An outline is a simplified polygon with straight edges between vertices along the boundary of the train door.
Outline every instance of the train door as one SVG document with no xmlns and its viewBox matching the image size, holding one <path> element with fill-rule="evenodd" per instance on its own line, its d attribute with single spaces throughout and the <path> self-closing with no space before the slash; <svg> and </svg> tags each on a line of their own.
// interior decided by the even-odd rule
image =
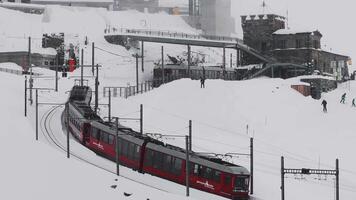
<svg viewBox="0 0 356 200">
<path fill-rule="evenodd" d="M 223 179 L 221 185 L 222 183 L 222 186 L 221 193 L 225 195 L 231 195 L 232 191 L 233 184 L 232 183 L 232 178 L 231 174 L 228 174 L 224 173 Z"/>
<path fill-rule="evenodd" d="M 102 150 L 103 148 L 101 144 L 100 143 L 100 130 L 94 127 L 92 128 L 91 141 L 92 146 L 96 149 Z"/>
<path fill-rule="evenodd" d="M 85 145 L 86 144 L 90 141 L 90 124 L 88 123 L 84 123 L 83 126 L 82 135 L 83 133 L 83 139 L 82 143 Z"/>
</svg>

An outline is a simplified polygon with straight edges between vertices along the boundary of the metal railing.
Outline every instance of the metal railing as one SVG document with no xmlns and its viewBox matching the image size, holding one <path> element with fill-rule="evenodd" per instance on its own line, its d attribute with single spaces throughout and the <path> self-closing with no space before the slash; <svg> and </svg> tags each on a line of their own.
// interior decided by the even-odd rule
<svg viewBox="0 0 356 200">
<path fill-rule="evenodd" d="M 13 74 L 20 75 L 29 74 L 29 72 L 26 72 L 21 70 L 13 69 L 4 68 L 0 68 L 0 72 L 10 73 Z M 37 76 L 41 75 L 42 74 L 36 73 L 32 73 L 32 75 Z"/>
<path fill-rule="evenodd" d="M 103 90 L 103 96 L 105 97 L 109 96 L 109 91 L 111 91 L 112 98 L 113 97 L 118 97 L 127 98 L 131 96 L 135 96 L 135 95 L 144 93 L 152 90 L 154 85 L 152 81 L 147 81 L 144 83 L 142 83 L 137 86 L 128 86 L 124 87 L 116 86 L 104 87 Z"/>
<path fill-rule="evenodd" d="M 142 35 L 147 36 L 168 37 L 172 38 L 191 39 L 206 40 L 217 41 L 239 43 L 243 43 L 242 39 L 232 37 L 222 36 L 210 35 L 206 35 L 190 34 L 181 32 L 163 31 L 159 30 L 139 29 L 134 29 L 118 28 L 120 29 L 115 28 L 111 28 L 109 29 L 105 29 L 104 32 L 105 34 L 110 35 L 119 33 L 120 34 L 125 34 Z"/>
</svg>

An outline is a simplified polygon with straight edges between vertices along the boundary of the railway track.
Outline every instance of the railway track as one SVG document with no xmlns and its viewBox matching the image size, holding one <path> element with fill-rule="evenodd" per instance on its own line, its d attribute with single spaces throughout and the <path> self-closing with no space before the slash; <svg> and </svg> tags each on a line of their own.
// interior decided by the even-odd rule
<svg viewBox="0 0 356 200">
<path fill-rule="evenodd" d="M 67 152 L 66 147 L 66 143 L 65 145 L 60 142 L 60 141 L 56 136 L 53 130 L 52 131 L 51 123 L 53 120 L 53 118 L 59 110 L 60 106 L 55 106 L 48 110 L 47 110 L 41 118 L 40 125 L 41 131 L 43 135 L 50 144 L 52 144 L 58 149 L 64 153 L 65 153 Z M 99 165 L 89 160 L 78 155 L 74 152 L 70 152 L 70 155 L 81 161 L 100 169 L 112 174 L 116 174 L 116 172 Z M 139 181 L 138 181 L 123 175 L 119 176 L 123 178 L 148 187 L 154 189 L 164 192 L 170 193 L 172 193 L 168 191 Z M 61 121 L 62 127 L 65 127 L 64 117 L 65 113 L 61 113 Z"/>
</svg>

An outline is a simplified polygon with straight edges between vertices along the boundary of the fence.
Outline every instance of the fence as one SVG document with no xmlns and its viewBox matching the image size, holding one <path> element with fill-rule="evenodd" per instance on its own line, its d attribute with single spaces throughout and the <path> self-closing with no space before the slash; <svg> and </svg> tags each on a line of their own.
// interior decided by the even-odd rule
<svg viewBox="0 0 356 200">
<path fill-rule="evenodd" d="M 21 70 L 13 69 L 4 68 L 0 68 L 0 72 L 2 72 L 14 74 L 19 75 L 30 74 L 30 72 L 26 72 Z M 38 73 L 32 73 L 32 75 L 37 76 L 41 75 Z"/>
<path fill-rule="evenodd" d="M 112 98 L 113 97 L 118 97 L 127 98 L 131 96 L 134 96 L 138 94 L 143 94 L 141 93 L 147 92 L 153 89 L 153 82 L 149 81 L 147 81 L 147 82 L 139 84 L 137 88 L 137 86 L 116 87 L 104 87 L 103 90 L 103 96 L 105 97 L 109 96 L 109 91 L 111 91 Z"/>
</svg>

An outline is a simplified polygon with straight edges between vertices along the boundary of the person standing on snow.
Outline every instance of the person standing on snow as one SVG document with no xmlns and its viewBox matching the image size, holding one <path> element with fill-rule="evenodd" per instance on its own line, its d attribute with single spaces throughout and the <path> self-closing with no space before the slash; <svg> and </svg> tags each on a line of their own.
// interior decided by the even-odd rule
<svg viewBox="0 0 356 200">
<path fill-rule="evenodd" d="M 344 93 L 341 98 L 340 103 L 341 103 L 345 104 L 346 94 L 347 93 Z"/>
<path fill-rule="evenodd" d="M 355 97 L 352 101 L 352 107 L 356 107 L 355 101 Z"/>
<path fill-rule="evenodd" d="M 200 80 L 201 84 L 201 88 L 205 88 L 205 78 L 203 77 L 202 76 Z"/>
<path fill-rule="evenodd" d="M 323 108 L 323 112 L 326 113 L 327 113 L 327 101 L 325 100 L 322 101 Z"/>
</svg>

